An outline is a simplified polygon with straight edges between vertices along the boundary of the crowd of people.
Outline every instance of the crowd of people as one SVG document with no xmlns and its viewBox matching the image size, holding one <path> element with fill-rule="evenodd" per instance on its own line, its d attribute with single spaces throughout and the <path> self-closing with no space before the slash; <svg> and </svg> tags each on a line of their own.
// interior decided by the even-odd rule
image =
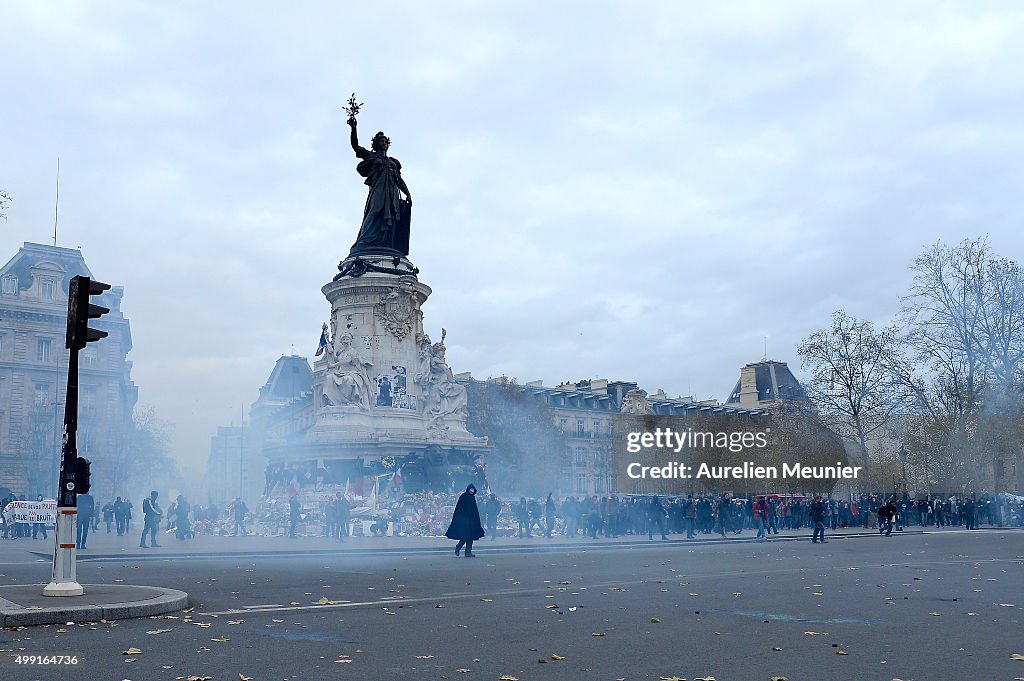
<svg viewBox="0 0 1024 681">
<path fill-rule="evenodd" d="M 884 534 L 903 526 L 962 527 L 969 530 L 982 525 L 1024 526 L 1024 503 L 1017 497 L 937 495 L 915 499 L 864 493 L 853 499 L 815 498 L 802 495 L 757 495 L 743 500 L 727 494 L 660 497 L 633 495 L 580 496 L 500 499 L 493 493 L 473 494 L 487 537 L 589 537 L 640 537 L 668 539 L 670 535 L 684 535 L 688 538 L 717 534 L 724 537 L 757 530 L 757 539 L 766 540 L 782 531 L 802 531 L 813 528 L 815 541 L 823 540 L 823 531 L 844 528 L 880 529 Z M 179 493 L 164 510 L 156 490 L 143 500 L 140 547 L 159 546 L 161 535 L 172 535 L 181 542 L 203 535 L 320 536 L 339 542 L 351 536 L 443 536 L 456 504 L 456 494 L 425 493 L 389 495 L 370 500 L 330 489 L 290 490 L 282 496 L 262 499 L 253 512 L 239 496 L 223 509 L 214 504 L 191 504 Z M 123 537 L 132 533 L 134 505 L 128 498 L 115 497 L 98 508 L 90 494 L 78 495 L 78 548 L 86 549 L 89 533 L 104 529 Z M 1 512 L 3 538 L 47 538 L 46 523 L 14 523 Z M 0 510 L 25 497 L 11 494 L 0 501 Z"/>
</svg>

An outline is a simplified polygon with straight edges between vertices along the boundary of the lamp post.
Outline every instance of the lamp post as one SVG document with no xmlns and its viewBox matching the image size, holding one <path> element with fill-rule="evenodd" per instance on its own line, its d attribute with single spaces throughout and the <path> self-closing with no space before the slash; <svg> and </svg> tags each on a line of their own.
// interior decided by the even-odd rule
<svg viewBox="0 0 1024 681">
<path fill-rule="evenodd" d="M 901 445 L 898 454 L 901 464 L 902 485 L 903 495 L 903 500 L 901 500 L 901 506 L 905 507 L 909 497 L 907 489 L 907 484 L 906 463 L 908 454 L 907 451 L 903 445 Z M 897 530 L 902 532 L 902 512 L 898 516 Z"/>
</svg>

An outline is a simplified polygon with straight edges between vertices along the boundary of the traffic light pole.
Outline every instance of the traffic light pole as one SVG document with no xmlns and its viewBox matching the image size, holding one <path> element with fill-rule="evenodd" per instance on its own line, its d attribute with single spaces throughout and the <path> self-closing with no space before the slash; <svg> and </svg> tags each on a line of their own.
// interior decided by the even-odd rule
<svg viewBox="0 0 1024 681">
<path fill-rule="evenodd" d="M 78 347 L 71 347 L 69 351 L 67 390 L 65 405 L 64 428 L 61 465 L 60 465 L 54 557 L 51 582 L 43 589 L 43 596 L 78 596 L 84 594 L 84 588 L 77 582 L 76 559 L 77 517 L 77 493 L 75 483 L 75 470 L 77 462 L 77 444 L 76 440 L 78 407 Z"/>
</svg>

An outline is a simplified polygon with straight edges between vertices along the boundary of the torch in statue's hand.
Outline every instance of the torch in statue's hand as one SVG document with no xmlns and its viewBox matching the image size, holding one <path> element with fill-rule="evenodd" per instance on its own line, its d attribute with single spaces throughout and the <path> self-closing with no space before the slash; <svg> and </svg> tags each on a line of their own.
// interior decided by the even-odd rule
<svg viewBox="0 0 1024 681">
<path fill-rule="evenodd" d="M 356 121 L 356 117 L 364 104 L 356 102 L 354 91 L 348 100 L 347 105 L 342 108 L 348 116 L 347 121 L 349 125 L 355 125 Z"/>
</svg>

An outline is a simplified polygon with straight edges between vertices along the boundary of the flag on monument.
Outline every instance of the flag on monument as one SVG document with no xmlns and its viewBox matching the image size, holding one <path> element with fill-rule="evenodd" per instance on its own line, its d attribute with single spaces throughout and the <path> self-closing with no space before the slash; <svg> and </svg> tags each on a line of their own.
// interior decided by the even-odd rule
<svg viewBox="0 0 1024 681">
<path fill-rule="evenodd" d="M 325 323 L 323 328 L 319 342 L 318 348 L 316 351 L 315 356 L 317 357 L 321 356 L 328 347 L 327 328 Z"/>
</svg>

